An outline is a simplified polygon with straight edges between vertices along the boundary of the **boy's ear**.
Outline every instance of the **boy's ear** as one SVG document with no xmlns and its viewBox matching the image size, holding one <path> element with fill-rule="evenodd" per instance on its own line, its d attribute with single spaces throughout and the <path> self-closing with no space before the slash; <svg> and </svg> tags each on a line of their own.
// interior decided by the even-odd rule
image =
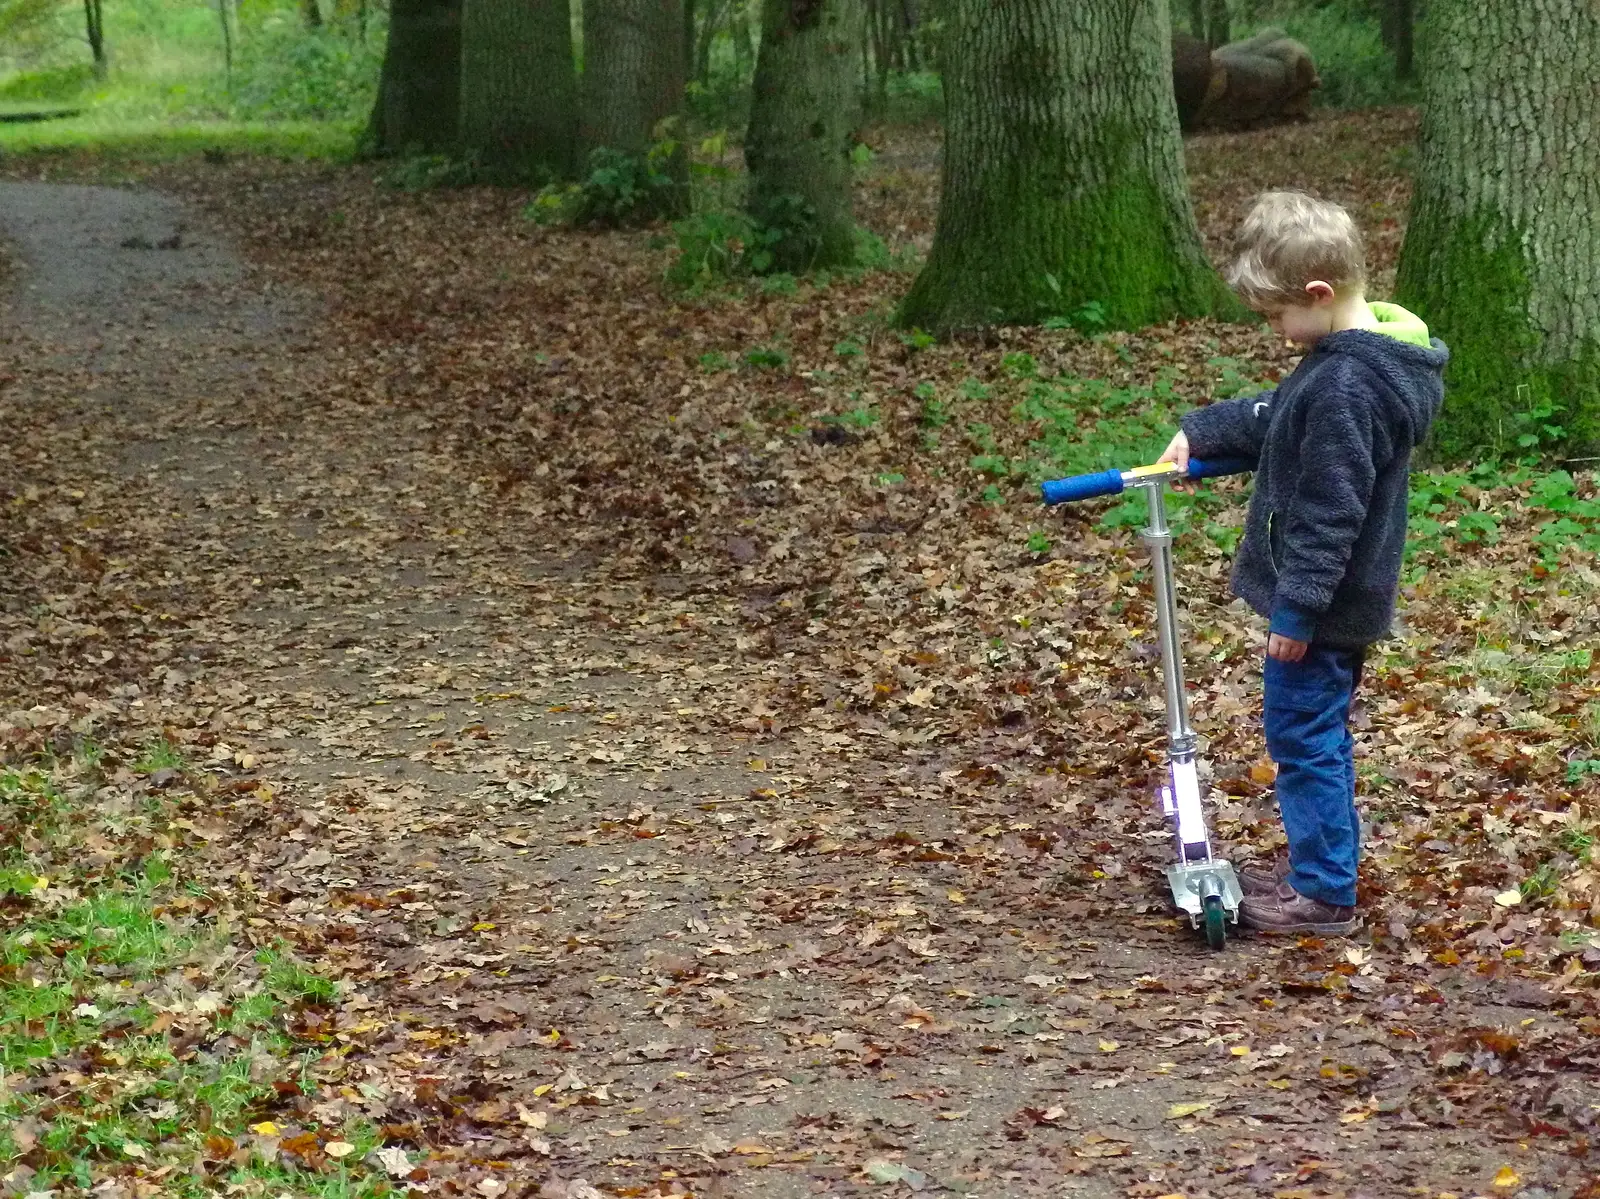
<svg viewBox="0 0 1600 1199">
<path fill-rule="evenodd" d="M 1304 289 L 1311 303 L 1325 303 L 1332 300 L 1335 296 L 1335 290 L 1328 282 L 1321 280 L 1312 280 L 1306 284 Z"/>
</svg>

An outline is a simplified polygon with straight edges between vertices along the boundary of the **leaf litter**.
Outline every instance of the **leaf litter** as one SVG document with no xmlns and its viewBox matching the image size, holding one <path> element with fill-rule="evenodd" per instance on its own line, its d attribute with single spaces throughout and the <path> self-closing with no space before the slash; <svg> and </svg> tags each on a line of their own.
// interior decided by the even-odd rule
<svg viewBox="0 0 1600 1199">
<path fill-rule="evenodd" d="M 669 296 L 648 234 L 543 231 L 518 218 L 521 196 L 485 191 L 394 194 L 363 168 L 241 163 L 140 168 L 139 182 L 184 196 L 195 213 L 185 243 L 239 246 L 245 260 L 165 258 L 174 274 L 84 330 L 11 297 L 0 388 L 10 430 L 3 456 L 5 747 L 10 760 L 66 748 L 74 737 L 166 738 L 204 780 L 194 853 L 257 941 L 282 943 L 340 984 L 303 1149 L 308 1168 L 337 1172 L 357 1147 L 338 1132 L 357 1118 L 380 1132 L 372 1167 L 424 1193 L 668 1195 L 922 1187 L 995 1194 L 1058 1194 L 1067 1178 L 1149 1195 L 1426 1186 L 1588 1185 L 1600 1048 L 1592 787 L 1566 780 L 1593 702 L 1594 560 L 1575 552 L 1542 577 L 1513 488 L 1485 496 L 1509 511 L 1498 543 L 1422 557 L 1406 594 L 1407 635 L 1373 661 L 1357 738 L 1372 838 L 1361 884 L 1369 931 L 1356 940 L 1236 941 L 1215 957 L 1171 917 L 1164 891 L 1165 837 L 1147 797 L 1162 742 L 1141 552 L 1129 529 L 1080 512 L 1047 517 L 1029 494 L 1040 424 L 1015 415 L 1036 388 L 1096 379 L 1183 407 L 1292 365 L 1265 331 L 1198 321 L 1127 334 L 1011 329 L 953 346 L 922 346 L 884 321 L 906 276 L 886 272 L 717 297 Z M 1245 490 L 1228 482 L 1197 503 L 1180 562 L 1196 723 L 1207 739 L 1218 832 L 1231 844 L 1274 852 L 1270 770 L 1254 724 L 1261 623 L 1226 600 L 1225 526 L 1241 517 Z M 1188 142 L 1198 213 L 1214 251 L 1242 198 L 1287 179 L 1355 204 L 1374 234 L 1375 275 L 1390 278 L 1408 191 L 1401 169 L 1415 114 L 1397 110 Z M 891 243 L 924 244 L 937 194 L 926 136 L 886 129 L 861 212 Z M 67 159 L 28 166 L 29 177 L 93 178 L 95 164 Z M 1487 625 L 1506 658 L 1477 653 Z"/>
</svg>

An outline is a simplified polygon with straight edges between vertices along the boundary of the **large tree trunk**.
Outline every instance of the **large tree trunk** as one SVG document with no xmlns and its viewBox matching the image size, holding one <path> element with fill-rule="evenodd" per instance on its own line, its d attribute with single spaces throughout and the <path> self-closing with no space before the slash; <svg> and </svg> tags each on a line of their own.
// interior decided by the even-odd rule
<svg viewBox="0 0 1600 1199">
<path fill-rule="evenodd" d="M 1136 327 L 1176 316 L 1240 311 L 1204 256 L 1188 194 L 1171 75 L 1169 27 L 1166 0 L 956 0 L 951 5 L 945 88 L 947 111 L 941 200 L 932 254 L 899 311 L 900 323 L 937 332 L 1003 323 L 1031 323 L 1096 301 L 1116 327 Z"/>
<path fill-rule="evenodd" d="M 1591 0 L 1542 0 L 1538 5 L 1432 0 L 1422 66 L 1426 100 L 1417 183 L 1399 269 L 1399 300 L 1415 309 L 1451 347 L 1445 407 L 1437 433 L 1437 449 L 1446 456 L 1463 456 L 1483 448 L 1514 448 L 1520 417 L 1548 404 L 1555 414 L 1536 424 L 1560 425 L 1572 444 L 1600 444 L 1600 144 L 1594 133 L 1600 126 L 1600 11 Z"/>
<path fill-rule="evenodd" d="M 850 143 L 859 107 L 852 60 L 863 34 L 861 0 L 767 0 L 763 13 L 763 34 L 756 70 L 745 153 L 750 174 L 749 211 L 755 225 L 782 233 L 772 249 L 777 269 L 796 271 L 850 262 L 854 257 L 854 225 L 852 217 Z"/>
<path fill-rule="evenodd" d="M 683 50 L 683 0 L 583 0 L 584 56 L 582 139 L 586 148 L 609 147 L 633 154 L 643 154 L 650 148 L 660 121 L 679 112 L 687 79 Z"/>
<path fill-rule="evenodd" d="M 461 95 L 460 100 L 461 140 L 492 171 L 513 176 L 550 175 L 569 178 L 577 166 L 577 114 L 570 6 L 567 0 L 464 0 L 462 19 Z"/>
<path fill-rule="evenodd" d="M 382 155 L 415 151 L 444 152 L 457 148 L 461 57 L 461 0 L 393 0 L 385 56 L 370 131 L 374 149 Z"/>
</svg>

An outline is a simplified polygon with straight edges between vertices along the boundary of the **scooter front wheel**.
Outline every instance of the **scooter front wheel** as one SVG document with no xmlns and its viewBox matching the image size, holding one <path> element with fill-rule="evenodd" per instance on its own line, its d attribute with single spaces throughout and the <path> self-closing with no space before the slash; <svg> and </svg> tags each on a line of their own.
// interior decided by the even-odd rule
<svg viewBox="0 0 1600 1199">
<path fill-rule="evenodd" d="M 1218 895 L 1209 895 L 1204 898 L 1203 908 L 1206 936 L 1209 947 L 1213 950 L 1222 950 L 1226 943 L 1226 921 L 1222 897 Z"/>
</svg>

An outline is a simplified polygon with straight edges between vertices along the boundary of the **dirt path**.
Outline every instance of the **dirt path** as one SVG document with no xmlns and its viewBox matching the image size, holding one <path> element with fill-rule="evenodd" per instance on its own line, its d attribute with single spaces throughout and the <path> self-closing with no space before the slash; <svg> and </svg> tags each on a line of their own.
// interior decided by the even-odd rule
<svg viewBox="0 0 1600 1199">
<path fill-rule="evenodd" d="M 1072 786 L 1027 778 L 1025 758 L 994 788 L 952 748 L 784 727 L 753 701 L 763 670 L 739 635 L 740 596 L 671 576 L 624 578 L 534 525 L 506 522 L 494 485 L 438 451 L 433 416 L 419 405 L 378 414 L 373 396 L 403 385 L 408 364 L 353 373 L 319 332 L 320 298 L 268 288 L 203 217 L 153 193 L 0 183 L 0 231 L 19 251 L 0 359 L 11 374 L 0 403 L 54 427 L 52 448 L 14 444 L 0 461 L 87 529 L 119 519 L 98 561 L 72 559 L 40 587 L 54 616 L 37 634 L 53 692 L 86 696 L 79 714 L 171 730 L 222 782 L 223 807 L 206 833 L 262 910 L 261 936 L 286 935 L 346 980 L 338 1037 L 350 1046 L 349 1086 L 316 1107 L 325 1122 L 363 1115 L 433 1148 L 434 1186 L 498 1194 L 496 1179 L 552 1196 L 673 1192 L 781 1197 L 864 1192 L 889 1183 L 989 1196 L 1346 1195 L 1486 1191 L 1500 1166 L 1514 1165 L 1529 1199 L 1576 1184 L 1571 1146 L 1528 1134 L 1528 1112 L 1564 1121 L 1594 1101 L 1585 1083 L 1539 1068 L 1452 1106 L 1438 1045 L 1473 1028 L 1519 1025 L 1551 1047 L 1584 1041 L 1553 993 L 1449 974 L 1425 983 L 1402 947 L 1238 944 L 1214 957 L 1169 918 L 1159 884 L 1165 835 L 1154 825 L 1100 828 Z M 1128 876 L 1106 879 L 1097 838 L 1134 846 Z"/>
</svg>

